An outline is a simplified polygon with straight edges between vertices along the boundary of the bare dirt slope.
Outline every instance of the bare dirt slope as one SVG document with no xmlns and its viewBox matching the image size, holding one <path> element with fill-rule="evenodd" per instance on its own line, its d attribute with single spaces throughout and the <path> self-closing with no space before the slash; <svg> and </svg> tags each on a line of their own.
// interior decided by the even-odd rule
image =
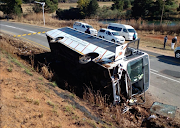
<svg viewBox="0 0 180 128">
<path fill-rule="evenodd" d="M 66 91 L 62 90 L 57 87 L 55 83 L 52 83 L 45 79 L 42 76 L 35 72 L 24 63 L 20 60 L 16 60 L 6 53 L 1 48 L 0 53 L 0 128 L 18 128 L 22 127 L 33 128 L 59 128 L 61 127 L 66 128 L 70 127 L 74 128 L 79 127 L 91 127 L 95 125 L 95 121 L 87 118 L 81 110 L 77 109 L 72 103 L 76 103 L 80 106 L 84 106 L 75 95 Z M 84 107 L 85 110 L 89 111 L 89 108 Z M 71 103 L 68 103 L 73 101 L 75 102 Z M 97 123 L 96 126 L 100 126 Z M 69 101 L 70 98 L 72 101 Z"/>
<path fill-rule="evenodd" d="M 1 40 L 0 49 L 0 127 L 3 128 L 36 128 L 66 128 L 73 127 L 71 128 L 82 127 L 104 128 L 111 127 L 176 127 L 180 127 L 180 123 L 176 117 L 174 120 L 158 115 L 156 119 L 146 120 L 150 115 L 150 107 L 155 100 L 150 96 L 152 95 L 146 92 L 146 104 L 137 106 L 131 106 L 131 109 L 124 114 L 122 114 L 124 105 L 120 106 L 105 105 L 103 102 L 95 103 L 91 94 L 92 93 L 86 94 L 86 98 L 82 99 L 78 97 L 74 94 L 60 88 L 58 88 L 62 85 L 58 85 L 54 82 L 50 82 L 46 79 L 44 77 L 52 73 L 49 73 L 44 66 L 44 72 L 37 73 L 27 62 L 23 60 L 16 56 L 21 54 L 36 54 L 46 52 L 26 42 L 7 36 L 3 36 Z"/>
<path fill-rule="evenodd" d="M 37 53 L 41 50 L 29 44 L 18 40 L 11 41 L 7 38 L 1 39 L 0 54 L 0 128 L 18 128 L 22 127 L 33 128 L 59 128 L 61 127 L 66 128 L 70 127 L 74 128 L 79 127 L 91 127 L 95 126 L 100 127 L 106 124 L 95 124 L 99 120 L 94 120 L 94 115 L 92 115 L 88 107 L 86 107 L 82 101 L 77 97 L 73 94 L 67 91 L 59 89 L 56 83 L 47 81 L 42 75 L 35 72 L 25 61 L 21 60 L 11 53 L 17 54 L 17 52 L 22 54 L 24 53 L 28 54 L 32 53 Z M 11 54 L 6 52 L 10 50 Z M 28 48 L 27 49 L 23 51 L 24 48 Z M 7 44 L 8 41 L 11 45 Z M 34 50 L 28 50 L 32 48 Z M 92 119 L 88 117 L 92 116 Z"/>
</svg>

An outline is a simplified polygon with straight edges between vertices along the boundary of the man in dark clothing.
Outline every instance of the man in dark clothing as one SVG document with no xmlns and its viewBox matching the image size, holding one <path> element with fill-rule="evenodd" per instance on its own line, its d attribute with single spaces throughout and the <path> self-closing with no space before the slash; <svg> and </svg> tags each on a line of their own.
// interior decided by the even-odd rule
<svg viewBox="0 0 180 128">
<path fill-rule="evenodd" d="M 167 34 L 164 38 L 164 48 L 165 50 L 166 43 L 168 39 Z"/>
<path fill-rule="evenodd" d="M 84 32 L 90 34 L 90 31 L 88 27 L 87 30 Z"/>
<path fill-rule="evenodd" d="M 177 37 L 176 36 L 172 39 L 171 48 L 172 49 L 174 49 L 174 46 L 177 41 Z"/>
<path fill-rule="evenodd" d="M 136 35 L 134 31 L 133 38 L 134 41 L 136 39 Z"/>
</svg>

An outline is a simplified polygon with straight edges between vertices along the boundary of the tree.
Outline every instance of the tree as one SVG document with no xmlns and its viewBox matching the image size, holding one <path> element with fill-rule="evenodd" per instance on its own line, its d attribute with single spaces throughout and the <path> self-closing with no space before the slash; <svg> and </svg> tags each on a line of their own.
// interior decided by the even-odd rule
<svg viewBox="0 0 180 128">
<path fill-rule="evenodd" d="M 112 10 L 116 10 L 115 9 L 122 11 L 123 9 L 124 4 L 124 0 L 116 0 L 112 1 L 115 3 L 112 5 Z"/>
<path fill-rule="evenodd" d="M 165 0 L 167 1 L 161 0 L 155 0 L 157 1 L 151 0 L 134 0 L 134 3 L 132 9 L 132 16 L 137 19 L 140 17 L 143 18 L 147 17 L 151 17 L 152 19 L 157 18 L 158 18 L 162 15 L 163 5 L 164 7 L 163 16 L 169 17 L 167 16 L 174 14 L 178 13 L 177 12 L 177 9 L 178 5 L 175 0 Z"/>
<path fill-rule="evenodd" d="M 59 19 L 64 19 L 69 20 L 72 19 L 70 20 L 75 19 L 81 19 L 82 18 L 79 12 L 79 9 L 77 8 L 71 8 L 69 9 L 64 9 L 66 10 L 58 9 L 56 12 L 56 13 Z"/>
<path fill-rule="evenodd" d="M 35 0 L 23 0 L 24 3 L 30 3 L 34 1 Z"/>
<path fill-rule="evenodd" d="M 0 0 L 6 4 L 1 5 L 0 9 L 1 7 L 1 11 L 3 11 L 3 13 L 7 14 L 11 14 L 20 15 L 22 12 L 21 3 L 22 5 L 22 0 Z"/>
<path fill-rule="evenodd" d="M 176 14 L 177 15 L 178 2 L 175 0 L 166 0 L 164 4 L 165 4 L 164 9 L 164 16 L 166 16 L 166 17 L 170 15 Z"/>
<path fill-rule="evenodd" d="M 99 4 L 98 4 L 97 0 L 91 0 L 88 6 L 88 16 L 95 15 L 98 8 L 99 8 Z"/>
<path fill-rule="evenodd" d="M 150 12 L 151 12 L 153 5 L 152 7 L 153 3 L 153 0 L 134 0 L 132 10 L 132 16 L 136 19 L 140 18 L 138 17 L 145 18 L 149 13 Z"/>
<path fill-rule="evenodd" d="M 82 16 L 83 17 L 87 16 L 85 15 L 88 14 L 89 9 L 88 11 L 88 6 L 90 2 L 89 0 L 78 0 L 77 3 L 78 4 L 77 7 L 78 9 L 79 7 L 80 13 Z"/>
<path fill-rule="evenodd" d="M 129 0 L 124 0 L 124 4 L 123 9 L 126 9 L 131 7 L 131 1 Z"/>
<path fill-rule="evenodd" d="M 44 7 L 45 11 L 45 12 L 52 13 L 58 9 L 58 0 L 36 0 L 39 2 L 45 2 L 45 9 Z M 42 5 L 38 4 L 36 4 L 33 8 L 34 12 L 38 13 L 42 11 Z"/>
</svg>

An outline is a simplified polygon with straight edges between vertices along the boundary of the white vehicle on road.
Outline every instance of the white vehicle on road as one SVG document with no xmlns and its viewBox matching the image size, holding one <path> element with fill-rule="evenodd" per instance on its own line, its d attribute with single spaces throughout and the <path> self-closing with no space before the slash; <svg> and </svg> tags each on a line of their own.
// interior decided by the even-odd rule
<svg viewBox="0 0 180 128">
<path fill-rule="evenodd" d="M 111 40 L 110 41 L 122 44 L 125 42 L 125 38 L 119 35 L 119 33 L 113 30 L 108 29 L 104 28 L 101 28 L 98 32 L 97 36 L 101 38 L 103 38 L 107 40 Z"/>
<path fill-rule="evenodd" d="M 118 32 L 119 34 L 125 38 L 125 40 L 133 40 L 133 36 L 135 32 L 136 35 L 136 39 L 138 39 L 138 35 L 136 31 L 132 26 L 123 24 L 114 23 L 110 23 L 107 28 Z"/>
<path fill-rule="evenodd" d="M 97 30 L 95 29 L 90 25 L 86 23 L 79 22 L 75 22 L 73 25 L 73 28 L 80 31 L 85 32 L 89 27 L 90 33 L 91 35 L 96 36 L 97 34 Z"/>
<path fill-rule="evenodd" d="M 176 47 L 175 51 L 174 49 L 175 54 L 175 58 L 176 58 L 180 59 L 180 46 L 178 47 Z"/>
</svg>

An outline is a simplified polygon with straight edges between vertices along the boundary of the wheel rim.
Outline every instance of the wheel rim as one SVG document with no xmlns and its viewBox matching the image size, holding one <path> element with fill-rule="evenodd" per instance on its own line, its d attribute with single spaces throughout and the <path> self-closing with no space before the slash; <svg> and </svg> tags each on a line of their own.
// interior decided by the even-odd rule
<svg viewBox="0 0 180 128">
<path fill-rule="evenodd" d="M 176 58 L 180 58 L 180 53 L 176 53 Z"/>
<path fill-rule="evenodd" d="M 91 61 L 91 58 L 88 56 L 83 56 L 80 60 L 81 62 L 86 63 L 87 63 Z"/>
</svg>

